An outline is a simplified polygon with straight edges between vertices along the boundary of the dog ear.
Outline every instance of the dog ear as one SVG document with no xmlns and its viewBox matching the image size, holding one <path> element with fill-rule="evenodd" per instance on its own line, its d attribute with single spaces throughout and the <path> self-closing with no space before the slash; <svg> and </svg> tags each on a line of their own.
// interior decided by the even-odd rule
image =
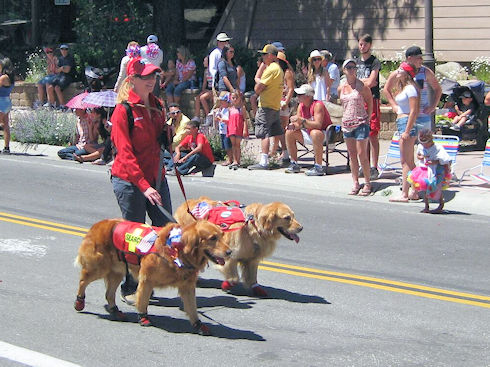
<svg viewBox="0 0 490 367">
<path fill-rule="evenodd" d="M 184 247 L 183 252 L 188 255 L 195 255 L 195 251 L 198 249 L 199 243 L 199 239 L 197 227 L 197 221 L 187 226 L 183 229 L 182 236 L 182 242 L 184 243 Z"/>
<path fill-rule="evenodd" d="M 272 208 L 270 204 L 268 204 L 261 207 L 258 216 L 258 221 L 260 225 L 260 227 L 264 229 L 266 231 L 270 231 L 274 230 L 273 225 L 276 218 L 276 211 Z"/>
</svg>

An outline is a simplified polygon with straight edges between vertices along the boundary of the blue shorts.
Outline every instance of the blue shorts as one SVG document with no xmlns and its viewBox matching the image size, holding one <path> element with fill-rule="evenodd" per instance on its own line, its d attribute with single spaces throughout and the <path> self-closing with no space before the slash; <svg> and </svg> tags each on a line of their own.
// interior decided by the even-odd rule
<svg viewBox="0 0 490 367">
<path fill-rule="evenodd" d="M 226 134 L 220 134 L 221 139 L 221 143 L 222 149 L 226 150 L 230 150 L 232 149 L 232 145 L 231 141 L 229 137 L 226 137 Z"/>
<path fill-rule="evenodd" d="M 10 97 L 8 96 L 4 97 L 0 97 L 0 112 L 7 114 L 9 113 L 12 107 L 12 103 Z"/>
<path fill-rule="evenodd" d="M 351 138 L 353 138 L 357 140 L 363 140 L 368 138 L 369 136 L 370 128 L 368 124 L 364 123 L 363 123 L 353 130 L 349 132 L 343 132 L 344 139 Z"/>
<path fill-rule="evenodd" d="M 166 87 L 165 92 L 168 95 L 180 97 L 185 89 L 189 89 L 191 86 L 191 81 L 187 80 L 187 81 L 182 82 L 177 85 L 171 83 Z"/>
<path fill-rule="evenodd" d="M 396 119 L 396 123 L 398 132 L 400 135 L 404 133 L 406 130 L 407 125 L 408 121 L 408 116 L 407 116 Z M 412 137 L 418 136 L 417 135 L 417 128 L 415 125 L 410 131 L 409 135 Z"/>
<path fill-rule="evenodd" d="M 46 76 L 40 80 L 36 83 L 42 85 L 51 84 L 54 79 L 56 76 L 56 74 L 51 74 Z"/>
<path fill-rule="evenodd" d="M 431 116 L 427 115 L 419 115 L 416 120 L 416 128 L 417 132 L 418 132 L 422 130 L 427 129 L 432 131 L 431 122 L 432 124 Z"/>
</svg>

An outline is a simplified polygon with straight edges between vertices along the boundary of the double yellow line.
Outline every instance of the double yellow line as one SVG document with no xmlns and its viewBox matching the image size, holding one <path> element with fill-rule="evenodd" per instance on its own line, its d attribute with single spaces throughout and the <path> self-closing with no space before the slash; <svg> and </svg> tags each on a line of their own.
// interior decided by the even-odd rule
<svg viewBox="0 0 490 367">
<path fill-rule="evenodd" d="M 490 308 L 490 297 L 474 294 L 454 291 L 415 284 L 385 279 L 317 269 L 273 262 L 267 261 L 261 261 L 260 269 L 273 272 L 314 279 L 324 280 L 348 284 L 355 285 L 411 295 L 486 308 Z M 8 222 L 33 227 L 83 237 L 89 229 L 73 226 L 16 215 L 8 213 L 0 212 L 0 221 Z"/>
</svg>

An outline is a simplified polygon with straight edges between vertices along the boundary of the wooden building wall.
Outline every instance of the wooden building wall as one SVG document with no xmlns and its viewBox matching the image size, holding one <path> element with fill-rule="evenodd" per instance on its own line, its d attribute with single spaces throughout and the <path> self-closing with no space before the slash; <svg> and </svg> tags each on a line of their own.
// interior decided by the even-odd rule
<svg viewBox="0 0 490 367">
<path fill-rule="evenodd" d="M 334 0 L 231 0 L 214 34 L 224 31 L 232 36 L 235 44 L 245 45 L 253 49 L 259 49 L 266 43 L 273 41 L 281 41 L 288 47 L 300 46 L 309 49 L 328 49 L 336 55 L 339 60 L 357 53 L 357 35 L 369 32 L 373 36 L 375 52 L 385 58 L 395 57 L 402 49 L 415 44 L 424 47 L 424 0 L 403 0 L 399 1 L 369 0 L 354 0 L 348 1 Z M 434 0 L 434 50 L 437 61 L 452 61 L 469 62 L 480 56 L 490 56 L 490 0 Z"/>
</svg>

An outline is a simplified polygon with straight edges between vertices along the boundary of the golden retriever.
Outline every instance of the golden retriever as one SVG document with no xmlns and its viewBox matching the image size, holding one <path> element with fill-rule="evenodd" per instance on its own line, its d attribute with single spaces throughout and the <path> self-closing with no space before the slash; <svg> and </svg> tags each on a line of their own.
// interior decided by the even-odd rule
<svg viewBox="0 0 490 367">
<path fill-rule="evenodd" d="M 299 241 L 298 233 L 302 231 L 303 227 L 295 218 L 295 214 L 287 204 L 280 202 L 273 202 L 268 204 L 254 203 L 245 207 L 245 217 L 250 218 L 240 230 L 225 232 L 224 239 L 232 252 L 230 257 L 223 266 L 218 267 L 225 279 L 221 286 L 222 290 L 228 291 L 241 280 L 237 269 L 240 268 L 242 282 L 247 289 L 251 289 L 254 296 L 267 297 L 266 291 L 257 284 L 257 269 L 261 260 L 272 255 L 281 236 L 289 240 Z M 184 225 L 195 221 L 187 211 L 187 206 L 184 202 L 176 211 L 175 218 L 180 224 Z M 201 200 L 215 206 L 217 202 L 206 197 L 188 200 L 189 207 L 191 211 Z"/>
<path fill-rule="evenodd" d="M 185 266 L 181 268 L 176 265 L 168 254 L 168 248 L 166 240 L 171 230 L 179 225 L 174 223 L 168 224 L 160 229 L 154 246 L 156 252 L 147 254 L 142 257 L 139 265 L 128 264 L 129 270 L 139 282 L 136 294 L 136 305 L 139 323 L 143 326 L 151 326 L 151 322 L 146 314 L 152 289 L 156 287 L 176 287 L 183 302 L 184 308 L 195 331 L 202 335 L 210 335 L 209 328 L 200 322 L 197 312 L 195 293 L 198 272 L 204 269 L 209 259 L 218 264 L 224 264 L 223 258 L 231 253 L 223 240 L 223 233 L 219 227 L 206 221 L 201 221 L 182 228 L 181 249 L 178 257 Z M 85 236 L 79 249 L 75 263 L 81 266 L 80 280 L 75 305 L 75 310 L 82 311 L 85 305 L 85 290 L 90 283 L 98 279 L 104 278 L 106 287 L 106 309 L 114 319 L 125 320 L 125 316 L 117 307 L 115 303 L 115 292 L 126 272 L 125 262 L 119 260 L 117 251 L 113 244 L 113 232 L 122 219 L 107 219 L 94 224 Z"/>
</svg>

